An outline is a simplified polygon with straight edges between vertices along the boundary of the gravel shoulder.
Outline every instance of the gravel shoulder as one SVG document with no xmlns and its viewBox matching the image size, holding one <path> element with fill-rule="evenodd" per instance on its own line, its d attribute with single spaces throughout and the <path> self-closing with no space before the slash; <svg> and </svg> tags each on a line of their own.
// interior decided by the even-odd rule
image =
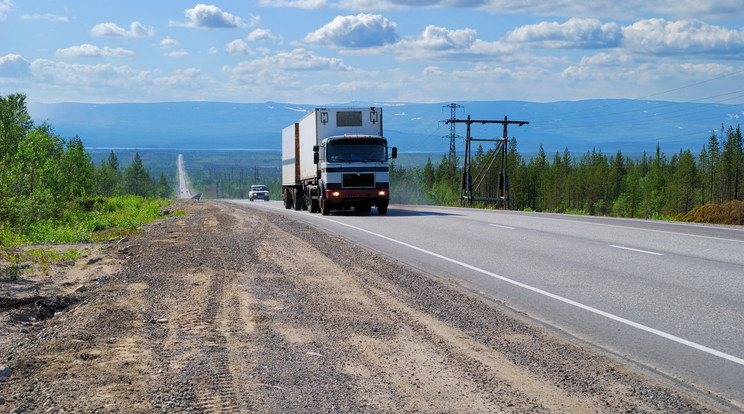
<svg viewBox="0 0 744 414">
<path fill-rule="evenodd" d="M 121 242 L 84 246 L 87 256 L 77 262 L 54 267 L 48 274 L 26 274 L 17 282 L 0 282 L 0 368 L 7 367 L 11 375 L 0 378 L 0 412 L 212 412 L 300 413 L 317 412 L 421 412 L 516 413 L 717 412 L 727 410 L 668 382 L 655 380 L 578 346 L 438 277 L 420 272 L 284 216 L 227 203 L 188 200 L 179 202 L 186 215 L 163 219 Z"/>
</svg>

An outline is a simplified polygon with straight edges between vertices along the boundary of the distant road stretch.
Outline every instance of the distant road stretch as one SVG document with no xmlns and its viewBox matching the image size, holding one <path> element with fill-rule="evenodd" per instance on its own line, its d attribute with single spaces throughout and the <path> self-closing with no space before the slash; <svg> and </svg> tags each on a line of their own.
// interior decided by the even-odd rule
<svg viewBox="0 0 744 414">
<path fill-rule="evenodd" d="M 186 177 L 185 170 L 183 166 L 183 158 L 182 154 L 178 154 L 177 162 L 178 174 L 178 190 L 177 188 L 178 198 L 184 199 L 193 197 L 192 196 L 189 186 L 189 183 Z"/>
</svg>

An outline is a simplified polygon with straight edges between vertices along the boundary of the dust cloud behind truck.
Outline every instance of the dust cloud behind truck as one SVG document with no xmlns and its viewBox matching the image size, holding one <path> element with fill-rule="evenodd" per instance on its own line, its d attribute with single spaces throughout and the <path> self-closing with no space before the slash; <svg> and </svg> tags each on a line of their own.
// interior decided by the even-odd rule
<svg viewBox="0 0 744 414">
<path fill-rule="evenodd" d="M 316 108 L 297 122 L 283 129 L 282 134 L 282 196 L 286 209 L 304 210 L 327 215 L 333 210 L 348 210 L 352 208 L 357 212 L 370 212 L 373 206 L 381 216 L 387 213 L 390 196 L 389 189 L 388 145 L 383 135 L 382 108 Z M 397 157 L 397 149 L 392 147 L 391 159 Z"/>
</svg>

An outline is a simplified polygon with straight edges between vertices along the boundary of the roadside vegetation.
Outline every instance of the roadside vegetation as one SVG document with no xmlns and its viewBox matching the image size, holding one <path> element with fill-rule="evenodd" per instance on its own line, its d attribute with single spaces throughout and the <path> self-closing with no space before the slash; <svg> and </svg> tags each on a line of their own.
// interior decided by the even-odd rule
<svg viewBox="0 0 744 414">
<path fill-rule="evenodd" d="M 669 157 L 657 146 L 654 154 L 634 159 L 623 155 L 621 151 L 609 156 L 596 149 L 579 155 L 571 154 L 567 148 L 561 155 L 558 151 L 550 158 L 541 147 L 536 155 L 527 160 L 518 153 L 516 139 L 512 138 L 507 159 L 509 168 L 512 209 L 543 212 L 677 220 L 727 224 L 744 224 L 744 160 L 741 128 L 721 127 L 720 133 L 712 133 L 697 156 L 689 150 L 681 150 Z M 395 203 L 460 205 L 462 169 L 456 156 L 448 153 L 435 167 L 430 158 L 423 168 L 391 165 L 391 194 Z M 486 178 L 481 189 L 481 196 L 496 194 L 499 181 L 500 159 Z M 480 146 L 473 158 L 473 172 L 478 171 L 491 155 Z"/>
<path fill-rule="evenodd" d="M 158 179 L 152 178 L 137 153 L 129 165 L 122 169 L 117 156 L 112 152 L 96 165 L 78 137 L 66 139 L 55 134 L 52 126 L 45 123 L 37 125 L 30 119 L 23 94 L 11 94 L 0 99 L 0 279 L 14 279 L 19 276 L 22 262 L 30 261 L 43 266 L 51 261 L 69 260 L 75 253 L 70 251 L 58 252 L 52 248 L 43 253 L 38 250 L 24 250 L 19 247 L 28 245 L 70 243 L 105 240 L 129 234 L 145 223 L 161 216 L 161 212 L 168 204 L 166 198 L 175 190 L 162 173 Z"/>
</svg>

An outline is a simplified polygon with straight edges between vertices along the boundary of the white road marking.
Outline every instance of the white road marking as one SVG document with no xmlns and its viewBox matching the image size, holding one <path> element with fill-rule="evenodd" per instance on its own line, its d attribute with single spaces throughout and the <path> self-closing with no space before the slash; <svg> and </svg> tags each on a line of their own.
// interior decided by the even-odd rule
<svg viewBox="0 0 744 414">
<path fill-rule="evenodd" d="M 609 224 L 603 223 L 598 223 L 582 220 L 574 220 L 555 218 L 551 218 L 551 220 L 567 222 L 574 224 L 578 223 L 610 227 L 623 229 L 636 230 L 659 233 L 685 236 L 724 241 L 740 243 L 744 243 L 744 240 L 726 238 L 711 236 L 699 235 L 672 231 L 652 229 Z M 738 229 L 726 229 L 733 231 L 742 231 Z M 684 225 L 683 223 L 678 225 Z M 689 226 L 693 226 L 691 223 Z"/>
<path fill-rule="evenodd" d="M 498 227 L 498 228 L 511 229 L 515 229 L 515 227 L 506 226 L 502 225 L 494 224 L 489 224 L 489 226 Z"/>
<path fill-rule="evenodd" d="M 389 241 L 455 264 L 470 270 L 478 272 L 493 278 L 531 291 L 607 318 L 638 329 L 672 341 L 744 366 L 744 359 L 731 355 L 650 327 L 583 304 L 572 300 L 497 274 L 488 271 L 430 251 L 371 231 L 348 224 L 327 218 L 321 217 L 322 219 L 366 233 Z"/>
<path fill-rule="evenodd" d="M 610 247 L 632 251 L 647 254 L 660 256 L 664 255 L 661 253 L 644 250 L 638 249 L 622 246 L 614 245 L 610 245 Z"/>
</svg>

